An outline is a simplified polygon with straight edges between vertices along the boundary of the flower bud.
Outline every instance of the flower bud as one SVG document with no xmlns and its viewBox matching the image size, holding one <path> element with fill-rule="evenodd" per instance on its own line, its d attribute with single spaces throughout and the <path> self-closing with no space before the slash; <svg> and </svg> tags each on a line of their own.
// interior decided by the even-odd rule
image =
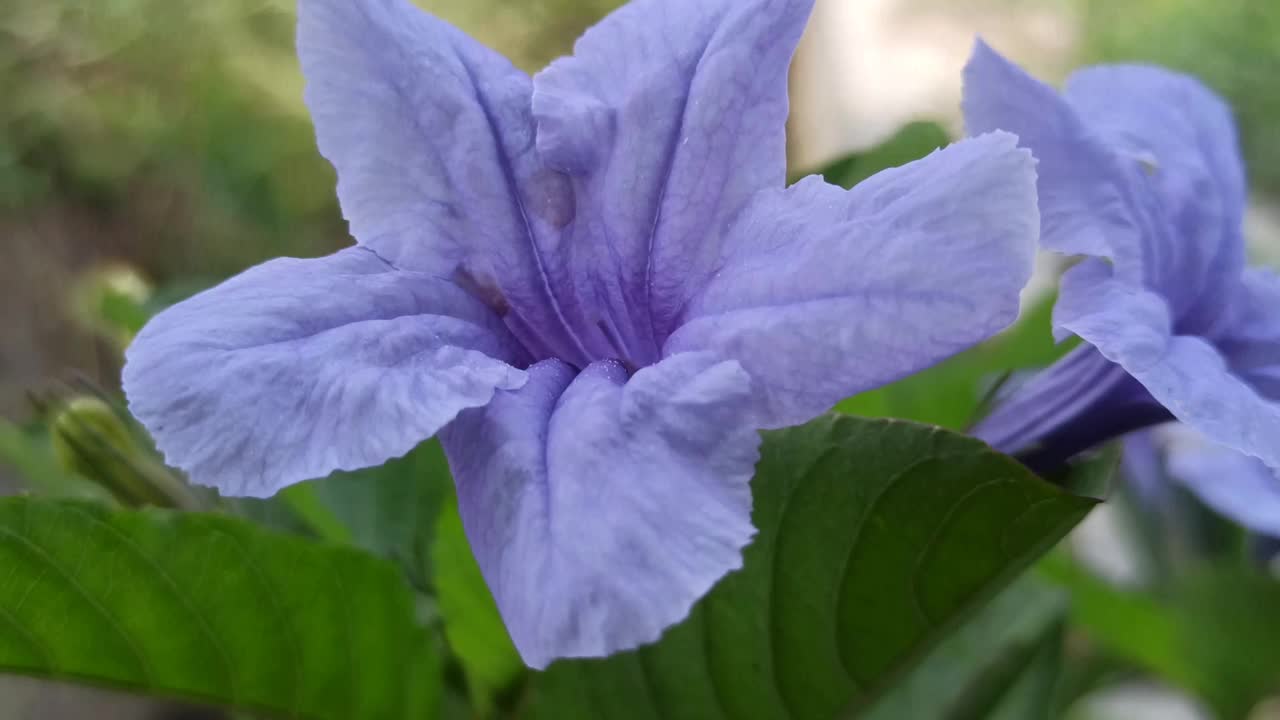
<svg viewBox="0 0 1280 720">
<path fill-rule="evenodd" d="M 124 420 L 105 402 L 93 396 L 80 396 L 67 402 L 51 423 L 51 436 L 54 453 L 59 464 L 66 470 L 98 484 L 110 491 L 122 504 L 190 508 L 195 505 L 188 489 L 150 456 L 148 451 L 140 447 Z"/>
</svg>

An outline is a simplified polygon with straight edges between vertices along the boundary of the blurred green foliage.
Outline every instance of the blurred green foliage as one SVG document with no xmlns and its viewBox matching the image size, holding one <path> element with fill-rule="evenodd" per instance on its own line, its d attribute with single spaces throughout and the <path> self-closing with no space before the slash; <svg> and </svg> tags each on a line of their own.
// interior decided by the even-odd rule
<svg viewBox="0 0 1280 720">
<path fill-rule="evenodd" d="M 92 208 L 100 213 L 147 216 L 151 221 L 138 230 L 154 234 L 138 261 L 153 271 L 175 268 L 194 238 L 200 238 L 201 272 L 225 273 L 266 255 L 314 252 L 334 232 L 336 211 L 332 172 L 315 151 L 310 127 L 300 102 L 300 82 L 292 50 L 292 2 L 239 0 L 214 3 L 175 3 L 164 0 L 117 0 L 89 3 L 55 0 L 46 3 L 21 2 L 0 16 L 0 138 L 0 210 L 52 203 Z"/>
<path fill-rule="evenodd" d="M 1043 574 L 1071 592 L 1072 600 L 1070 619 L 1080 634 L 1105 652 L 1190 693 L 1211 705 L 1222 720 L 1243 720 L 1262 701 L 1280 691 L 1280 582 L 1251 568 L 1205 565 L 1186 575 L 1148 588 L 1121 588 L 1108 583 L 1060 552 L 1042 563 Z"/>
<path fill-rule="evenodd" d="M 291 0 L 223 0 L 204 4 L 168 0 L 20 1 L 0 13 L 0 191 L 0 219 L 49 205 L 89 210 L 98 216 L 125 221 L 134 253 L 128 259 L 164 281 L 180 273 L 217 278 L 273 255 L 317 255 L 347 242 L 336 203 L 333 170 L 316 152 L 312 129 L 301 99 L 302 83 L 293 48 L 294 4 Z M 568 50 L 573 37 L 617 4 L 616 0 L 470 1 L 420 3 L 465 26 L 527 68 L 535 69 Z"/>
</svg>

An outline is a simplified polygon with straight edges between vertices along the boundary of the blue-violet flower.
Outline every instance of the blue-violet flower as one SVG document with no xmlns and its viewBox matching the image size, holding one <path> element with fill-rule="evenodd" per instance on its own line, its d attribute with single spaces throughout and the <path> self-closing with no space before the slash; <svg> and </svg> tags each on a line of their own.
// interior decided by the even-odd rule
<svg viewBox="0 0 1280 720">
<path fill-rule="evenodd" d="M 813 0 L 636 0 L 584 33 L 573 53 L 530 78 L 493 52 L 402 0 L 300 0 L 298 44 L 320 150 L 337 168 L 339 199 L 357 245 L 324 258 L 268 261 L 155 317 L 129 349 L 123 382 L 132 407 L 170 463 L 227 494 L 261 496 L 333 471 L 377 465 L 438 434 L 451 464 L 467 535 L 516 646 L 528 664 L 541 668 L 557 657 L 602 655 L 655 640 L 722 576 L 741 565 L 741 550 L 753 535 L 750 486 L 761 430 L 805 422 L 849 395 L 908 375 L 989 336 L 1013 321 L 1039 230 L 1032 157 L 1004 132 L 967 140 L 845 191 L 812 177 L 785 188 L 786 72 Z"/>
<path fill-rule="evenodd" d="M 1269 271 L 1245 269 L 1242 227 L 1247 188 L 1230 110 L 1211 92 L 1187 76 L 1152 67 L 1132 65 L 1097 66 L 1074 73 L 1061 95 L 1033 78 L 979 41 L 964 74 L 964 114 L 970 133 L 1007 129 L 1037 156 L 1043 245 L 1052 251 L 1085 258 L 1064 274 L 1053 320 L 1059 338 L 1077 334 L 1085 344 L 1013 392 L 973 432 L 1000 450 L 1018 453 L 1032 468 L 1049 469 L 1084 449 L 1136 429 L 1177 418 L 1215 441 L 1280 467 L 1280 279 Z"/>
</svg>

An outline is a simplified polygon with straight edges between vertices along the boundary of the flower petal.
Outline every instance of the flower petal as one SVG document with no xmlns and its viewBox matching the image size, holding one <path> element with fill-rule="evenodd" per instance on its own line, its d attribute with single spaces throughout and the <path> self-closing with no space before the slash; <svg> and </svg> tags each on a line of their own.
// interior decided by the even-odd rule
<svg viewBox="0 0 1280 720">
<path fill-rule="evenodd" d="M 964 72 L 963 110 L 967 129 L 971 135 L 1001 129 L 1017 134 L 1020 146 L 1031 149 L 1037 160 L 1038 187 L 1042 229 L 1041 242 L 1045 248 L 1066 254 L 1080 254 L 1111 258 L 1124 276 L 1137 281 L 1143 278 L 1144 215 L 1125 168 L 1054 89 L 1040 82 L 978 40 Z"/>
<path fill-rule="evenodd" d="M 429 275 L 395 270 L 367 249 L 351 248 L 317 260 L 277 259 L 256 267 L 157 315 L 139 334 L 127 352 L 123 380 L 131 411 L 152 433 L 167 462 L 186 471 L 194 482 L 215 487 L 227 495 L 269 496 L 289 484 L 343 470 L 375 465 L 403 454 L 434 434 L 463 409 L 487 404 L 495 390 L 521 387 L 526 374 L 507 363 L 525 363 L 522 351 L 489 309 L 456 286 Z"/>
<path fill-rule="evenodd" d="M 307 83 L 306 99 L 315 123 L 320 151 L 334 164 L 339 178 L 338 195 L 354 236 L 396 266 L 458 280 L 474 288 L 491 306 L 506 311 L 508 324 L 534 352 L 579 357 L 573 339 L 567 336 L 540 270 L 538 239 L 552 235 L 573 216 L 573 197 L 564 177 L 544 168 L 535 155 L 530 79 L 497 54 L 403 0 L 299 0 L 298 49 Z"/>
<path fill-rule="evenodd" d="M 1107 65 L 1085 69 L 1070 76 L 1063 95 L 1114 150 L 1146 162 L 1163 205 L 1163 212 L 1173 219 L 1176 242 L 1166 254 L 1169 259 L 1158 287 L 1170 289 L 1180 331 L 1197 334 L 1213 326 L 1238 282 L 1244 266 L 1243 218 L 1246 199 L 1246 180 L 1231 112 L 1224 102 L 1195 79 L 1160 68 L 1134 65 Z"/>
<path fill-rule="evenodd" d="M 1157 509 L 1167 503 L 1170 485 L 1164 466 L 1163 447 L 1157 443 L 1155 430 L 1149 428 L 1124 435 L 1123 439 L 1120 468 L 1124 479 L 1140 501 L 1150 509 Z"/>
<path fill-rule="evenodd" d="M 811 177 L 783 191 L 761 193 L 732 229 L 720 267 L 688 309 L 684 323 L 666 343 L 666 353 L 706 350 L 737 360 L 756 381 L 763 427 L 785 426 L 807 421 L 843 398 L 911 374 L 992 335 L 1016 319 L 1021 291 L 1031 272 L 1038 228 L 1033 161 L 1010 134 L 998 133 L 958 143 L 902 168 L 882 172 L 848 192 Z"/>
<path fill-rule="evenodd" d="M 1168 468 L 1171 475 L 1207 505 L 1256 532 L 1280 538 L 1280 476 L 1260 461 L 1217 443 L 1210 442 L 1184 426 L 1161 429 L 1169 441 Z"/>
<path fill-rule="evenodd" d="M 737 363 L 720 361 L 703 354 L 674 356 L 636 373 L 629 381 L 618 363 L 594 363 L 575 378 L 572 368 L 554 359 L 531 366 L 529 384 L 515 392 L 499 393 L 488 407 L 465 412 L 440 435 L 457 482 L 461 514 L 472 546 L 514 642 L 527 663 L 539 669 L 560 657 L 601 656 L 656 640 L 665 628 L 683 619 L 693 605 L 721 577 L 741 564 L 741 550 L 752 536 L 750 480 L 758 454 L 759 435 L 743 420 L 750 402 L 750 381 Z"/>
<path fill-rule="evenodd" d="M 1230 112 L 1218 98 L 1191 78 L 1155 68 L 1134 66 L 1097 66 L 1074 74 L 1063 96 L 1038 81 L 979 41 L 965 72 L 964 107 L 967 127 L 975 133 L 999 128 L 1018 133 L 1022 145 L 1031 149 L 1039 160 L 1041 209 L 1044 220 L 1042 241 L 1046 248 L 1068 254 L 1083 254 L 1112 260 L 1120 279 L 1159 291 L 1167 300 L 1179 333 L 1204 334 L 1219 326 L 1237 286 L 1243 265 L 1244 178 Z"/>
<path fill-rule="evenodd" d="M 1017 455 L 1026 464 L 1036 471 L 1052 471 L 1077 453 L 1137 428 L 1149 426 L 1154 419 L 1168 418 L 1167 414 L 1141 385 L 1122 368 L 1088 345 L 1082 345 L 1046 369 L 1034 374 L 999 399 L 992 413 L 975 425 L 970 432 L 1001 452 Z"/>
<path fill-rule="evenodd" d="M 1245 272 L 1242 291 L 1237 294 L 1227 335 L 1219 338 L 1216 343 L 1233 370 L 1271 400 L 1280 402 L 1280 276 L 1268 269 L 1251 269 Z"/>
<path fill-rule="evenodd" d="M 571 175 L 577 192 L 577 216 L 566 240 L 562 271 L 575 297 L 562 300 L 588 314 L 600 313 L 633 359 L 651 362 L 680 309 L 715 260 L 721 231 L 758 189 L 782 186 L 785 180 L 785 124 L 788 110 L 787 69 L 814 0 L 634 0 L 585 33 L 576 45 L 574 55 L 558 60 L 535 77 L 533 102 L 539 155 L 550 165 Z"/>
<path fill-rule="evenodd" d="M 1167 303 L 1153 292 L 1136 288 L 1114 278 L 1105 262 L 1094 260 L 1075 265 L 1064 277 L 1055 319 L 1060 328 L 1076 334 L 1137 379 L 1172 415 L 1218 443 L 1261 459 L 1273 467 L 1280 467 L 1280 447 L 1274 440 L 1280 436 L 1280 404 L 1265 398 L 1233 372 L 1217 349 L 1200 337 L 1175 334 Z"/>
</svg>

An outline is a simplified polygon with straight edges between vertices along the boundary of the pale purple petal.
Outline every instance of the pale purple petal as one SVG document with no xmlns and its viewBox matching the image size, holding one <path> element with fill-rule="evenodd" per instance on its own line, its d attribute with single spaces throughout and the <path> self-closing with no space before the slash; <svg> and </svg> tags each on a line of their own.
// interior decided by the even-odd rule
<svg viewBox="0 0 1280 720">
<path fill-rule="evenodd" d="M 540 238 L 550 237 L 573 216 L 573 198 L 565 178 L 544 168 L 536 159 L 530 101 L 532 82 L 524 73 L 456 29 L 401 0 L 299 0 L 298 48 L 306 81 L 306 99 L 315 123 L 320 150 L 338 170 L 338 196 L 355 238 L 397 266 L 457 280 L 504 314 L 513 331 L 535 352 L 584 359 L 550 298 L 537 247 Z"/>
<path fill-rule="evenodd" d="M 578 211 L 559 253 L 551 261 L 561 302 L 582 318 L 581 334 L 605 356 L 627 355 L 636 365 L 653 362 L 679 311 L 716 258 L 721 234 L 755 191 L 784 185 L 788 68 L 813 0 L 633 0 L 582 35 L 572 56 L 557 60 L 533 79 L 538 152 L 546 163 L 573 176 Z"/>
<path fill-rule="evenodd" d="M 1217 339 L 1217 345 L 1234 371 L 1271 400 L 1280 402 L 1280 276 L 1268 269 L 1252 269 L 1245 272 L 1241 291 L 1237 294 L 1227 335 Z"/>
<path fill-rule="evenodd" d="M 1280 538 L 1280 476 L 1262 462 L 1220 444 L 1211 442 L 1185 427 L 1172 427 L 1164 431 L 1169 441 L 1168 468 L 1171 475 L 1209 506 L 1253 531 Z"/>
<path fill-rule="evenodd" d="M 963 109 L 967 131 L 973 135 L 1003 129 L 1018 135 L 1020 146 L 1031 149 L 1037 160 L 1038 187 L 1042 229 L 1041 242 L 1045 248 L 1066 254 L 1083 254 L 1113 259 L 1123 277 L 1139 281 L 1143 278 L 1144 239 L 1149 221 L 1131 183 L 1141 171 L 1124 166 L 1055 90 L 1032 77 L 979 40 L 964 71 Z"/>
<path fill-rule="evenodd" d="M 268 496 L 290 484 L 344 470 L 376 465 L 405 453 L 434 434 L 462 410 L 487 404 L 496 389 L 519 388 L 526 374 L 511 365 L 528 362 L 497 316 L 460 288 L 429 275 L 396 270 L 365 248 L 352 248 L 317 260 L 277 259 L 254 268 L 159 314 L 147 324 L 128 349 L 123 381 L 131 412 L 149 429 L 167 462 L 186 471 L 194 482 L 218 488 L 225 495 Z"/>
<path fill-rule="evenodd" d="M 1181 332 L 1198 334 L 1213 328 L 1230 302 L 1244 266 L 1242 226 L 1246 196 L 1246 182 L 1231 111 L 1222 100 L 1192 77 L 1155 67 L 1131 65 L 1107 65 L 1085 69 L 1070 76 L 1063 95 L 1115 151 L 1144 163 L 1160 198 L 1163 213 L 1171 220 L 1176 243 L 1166 251 L 1159 286 L 1166 290 Z"/>
<path fill-rule="evenodd" d="M 539 669 L 558 657 L 600 656 L 656 640 L 665 628 L 681 620 L 718 579 L 741 565 L 741 550 L 752 536 L 750 480 L 758 454 L 759 435 L 744 421 L 750 404 L 750 380 L 738 365 L 701 354 L 673 356 L 630 377 L 617 362 L 595 363 L 576 376 L 570 367 L 554 359 L 531 366 L 529 383 L 519 391 L 499 393 L 488 407 L 465 412 L 441 436 L 457 482 L 461 513 L 472 547 L 517 648 L 527 663 Z"/>
<path fill-rule="evenodd" d="M 914 373 L 996 333 L 1016 318 L 1020 291 L 1030 275 L 1038 230 L 1033 160 L 1012 135 L 997 133 L 953 145 L 917 162 L 876 175 L 848 192 L 811 177 L 784 191 L 762 192 L 732 229 L 720 265 L 664 349 L 669 353 L 704 349 L 738 360 L 756 384 L 762 426 L 778 427 L 807 421 L 843 398 Z"/>
<path fill-rule="evenodd" d="M 1065 275 L 1054 319 L 1061 328 L 1079 336 L 1138 380 L 1172 415 L 1215 441 L 1262 460 L 1274 467 L 1280 467 L 1280 404 L 1265 398 L 1231 370 L 1216 347 L 1200 337 L 1175 334 L 1167 305 L 1160 296 L 1115 279 L 1106 263 L 1094 260 L 1078 264 Z"/>
<path fill-rule="evenodd" d="M 1125 480 L 1141 502 L 1150 508 L 1159 508 L 1167 502 L 1170 486 L 1165 469 L 1163 446 L 1157 442 L 1154 429 L 1145 429 L 1124 436 L 1122 446 L 1121 471 Z"/>
</svg>

